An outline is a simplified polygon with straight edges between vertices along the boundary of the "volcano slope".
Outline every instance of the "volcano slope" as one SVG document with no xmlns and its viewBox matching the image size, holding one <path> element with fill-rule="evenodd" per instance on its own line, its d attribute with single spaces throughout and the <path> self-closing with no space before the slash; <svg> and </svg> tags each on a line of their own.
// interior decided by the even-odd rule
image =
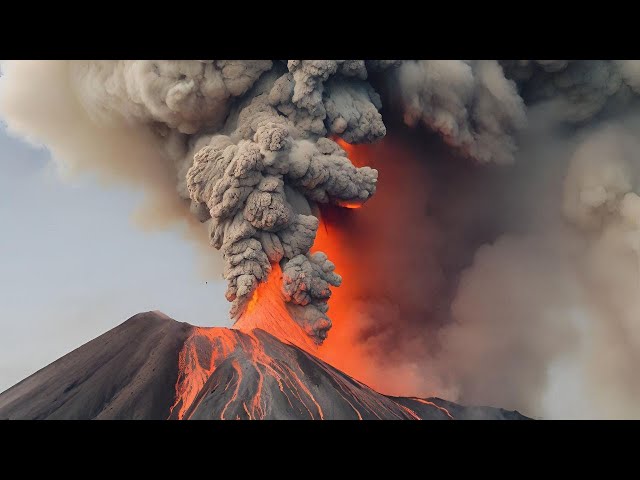
<svg viewBox="0 0 640 480">
<path fill-rule="evenodd" d="M 488 407 L 466 407 L 435 398 L 389 397 L 376 392 L 296 346 L 282 342 L 267 332 L 257 329 L 247 333 L 236 329 L 196 327 L 176 321 L 159 312 L 145 312 L 137 315 L 59 359 L 0 394 L 0 419 L 326 419 L 424 419 L 527 419 L 517 412 Z"/>
</svg>

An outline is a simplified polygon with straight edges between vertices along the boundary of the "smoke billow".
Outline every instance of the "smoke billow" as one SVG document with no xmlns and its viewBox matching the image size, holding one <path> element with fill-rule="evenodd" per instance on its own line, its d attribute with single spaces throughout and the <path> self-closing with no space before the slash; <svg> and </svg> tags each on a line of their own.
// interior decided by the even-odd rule
<svg viewBox="0 0 640 480">
<path fill-rule="evenodd" d="M 435 358 L 438 369 L 462 397 L 485 403 L 500 401 L 536 414 L 545 414 L 541 402 L 549 385 L 551 367 L 556 363 L 567 362 L 579 365 L 581 392 L 568 392 L 570 396 L 582 396 L 580 407 L 592 416 L 614 418 L 637 417 L 640 413 L 634 400 L 640 391 L 630 371 L 638 357 L 638 328 L 636 323 L 640 282 L 637 239 L 638 205 L 636 169 L 638 165 L 637 121 L 627 117 L 624 122 L 604 118 L 596 125 L 554 137 L 552 133 L 540 139 L 548 145 L 528 145 L 522 152 L 522 160 L 532 163 L 522 170 L 522 181 L 532 182 L 527 193 L 521 192 L 523 218 L 504 227 L 513 231 L 478 249 L 471 267 L 462 273 L 457 293 L 451 308 L 451 323 L 440 331 L 442 348 Z M 536 179 L 536 172 L 544 172 L 544 177 Z"/>
<path fill-rule="evenodd" d="M 379 191 L 371 202 L 345 224 L 350 231 L 348 255 L 362 261 L 367 257 L 358 250 L 376 245 L 372 237 L 393 236 L 371 257 L 400 259 L 373 265 L 350 292 L 358 306 L 350 311 L 345 345 L 328 342 L 327 358 L 383 391 L 398 394 L 412 387 L 415 393 L 453 396 L 464 402 L 501 405 L 539 416 L 569 409 L 545 404 L 550 388 L 562 395 L 551 400 L 561 404 L 567 397 L 578 398 L 583 415 L 615 418 L 640 416 L 635 400 L 639 392 L 632 373 L 638 354 L 636 318 L 640 272 L 636 243 L 638 138 L 637 102 L 633 88 L 637 66 L 634 62 L 515 61 L 497 65 L 502 88 L 488 93 L 480 80 L 473 82 L 475 62 L 445 62 L 439 69 L 433 61 L 407 62 L 391 74 L 386 99 L 411 130 L 387 123 L 390 133 L 376 152 L 366 152 L 380 172 Z M 555 365 L 572 364 L 571 372 L 582 376 L 577 383 L 550 376 Z M 417 124 L 439 134 L 454 150 L 445 152 Z M 346 344 L 357 345 L 366 362 L 355 362 L 343 351 Z M 421 214 L 399 219 L 397 211 L 384 211 L 394 203 Z M 568 392 L 551 381 L 580 385 L 580 392 Z M 480 112 L 474 103 L 485 94 L 490 108 Z M 346 288 L 335 295 L 345 303 Z M 420 174 L 416 158 L 426 164 Z M 385 185 L 385 178 L 394 178 L 393 185 Z M 343 321 L 333 314 L 338 329 Z M 384 194 L 393 197 L 378 204 Z M 468 157 L 464 167 L 459 156 Z M 466 88 L 457 87 L 466 78 Z"/>
<path fill-rule="evenodd" d="M 406 62 L 399 68 L 397 89 L 405 104 L 405 122 L 412 126 L 421 121 L 430 128 L 440 133 L 446 142 L 480 162 L 511 163 L 516 149 L 514 134 L 525 125 L 526 117 L 524 102 L 517 92 L 515 83 L 504 76 L 501 66 L 495 61 L 462 61 L 432 60 Z"/>
<path fill-rule="evenodd" d="M 342 148 L 325 136 L 338 133 L 354 142 L 373 141 L 386 133 L 380 112 L 380 97 L 365 80 L 368 73 L 365 61 L 220 61 L 115 61 L 9 62 L 3 66 L 2 110 L 11 130 L 47 144 L 55 156 L 76 169 L 93 169 L 111 179 L 122 179 L 143 186 L 149 193 L 149 207 L 139 215 L 147 224 L 184 220 L 194 230 L 196 221 L 207 222 L 211 245 L 222 251 L 228 300 L 232 302 L 231 316 L 238 319 L 260 282 L 265 282 L 273 264 L 279 263 L 283 271 L 282 290 L 284 300 L 296 306 L 294 317 L 311 337 L 321 344 L 331 323 L 326 314 L 330 288 L 342 282 L 330 260 L 321 254 L 309 254 L 319 220 L 312 213 L 319 203 L 354 206 L 364 203 L 375 191 L 377 172 L 367 167 L 355 168 Z M 384 69 L 394 62 L 371 62 L 372 70 Z"/>
<path fill-rule="evenodd" d="M 208 239 L 222 254 L 232 316 L 238 319 L 276 264 L 282 273 L 280 292 L 295 320 L 314 341 L 322 344 L 332 323 L 326 315 L 329 303 L 336 330 L 318 353 L 384 393 L 450 395 L 464 402 L 494 404 L 535 415 L 554 414 L 544 404 L 548 391 L 562 391 L 549 374 L 557 364 L 570 362 L 581 377 L 579 396 L 589 415 L 600 417 L 639 417 L 640 384 L 633 369 L 640 358 L 639 298 L 640 278 L 639 114 L 640 62 L 595 60 L 347 61 L 320 60 L 242 61 L 138 61 L 6 62 L 2 67 L 0 110 L 11 131 L 47 145 L 55 157 L 73 170 L 98 172 L 106 180 L 128 182 L 147 190 L 147 204 L 138 216 L 148 226 L 163 226 L 176 220 L 184 223 L 191 238 Z"/>
</svg>

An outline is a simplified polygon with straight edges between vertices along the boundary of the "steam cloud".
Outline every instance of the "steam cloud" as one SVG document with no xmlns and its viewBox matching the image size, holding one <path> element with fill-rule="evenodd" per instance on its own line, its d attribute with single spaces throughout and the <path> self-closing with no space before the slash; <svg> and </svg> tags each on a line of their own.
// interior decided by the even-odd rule
<svg viewBox="0 0 640 480">
<path fill-rule="evenodd" d="M 139 216 L 150 227 L 178 220 L 185 221 L 191 238 L 208 238 L 222 253 L 232 316 L 239 317 L 255 290 L 278 262 L 283 269 L 282 293 L 303 329 L 320 344 L 332 324 L 326 314 L 332 286 L 341 285 L 333 264 L 324 253 L 310 253 L 318 228 L 319 205 L 354 206 L 373 198 L 345 227 L 351 236 L 341 247 L 368 268 L 353 297 L 351 339 L 370 367 L 354 373 L 386 393 L 414 393 L 396 379 L 408 375 L 417 393 L 452 394 L 464 402 L 493 404 L 542 415 L 553 366 L 567 357 L 580 366 L 586 416 L 640 417 L 640 384 L 634 369 L 640 359 L 640 294 L 640 217 L 637 95 L 640 91 L 640 61 L 490 61 L 291 61 L 140 61 L 8 62 L 2 65 L 0 111 L 12 131 L 47 145 L 57 159 L 73 169 L 96 171 L 111 180 L 130 182 L 148 191 L 148 205 Z M 339 137 L 351 144 L 370 144 L 386 137 L 378 146 L 364 147 L 382 176 L 392 179 L 376 204 L 377 170 L 355 167 L 333 138 Z M 379 113 L 384 103 L 386 127 Z"/>
</svg>

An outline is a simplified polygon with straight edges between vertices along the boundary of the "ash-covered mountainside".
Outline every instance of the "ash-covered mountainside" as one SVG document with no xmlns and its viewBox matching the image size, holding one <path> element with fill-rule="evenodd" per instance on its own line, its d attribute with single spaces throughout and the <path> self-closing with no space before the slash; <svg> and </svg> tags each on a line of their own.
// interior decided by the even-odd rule
<svg viewBox="0 0 640 480">
<path fill-rule="evenodd" d="M 0 394 L 0 419 L 400 419 L 527 419 L 518 413 L 487 407 L 466 407 L 439 399 L 399 398 L 382 395 L 339 371 L 300 348 L 283 342 L 260 329 L 249 332 L 223 328 L 200 328 L 174 321 L 160 312 L 149 312 L 136 315 L 122 324 L 66 355 Z"/>
</svg>

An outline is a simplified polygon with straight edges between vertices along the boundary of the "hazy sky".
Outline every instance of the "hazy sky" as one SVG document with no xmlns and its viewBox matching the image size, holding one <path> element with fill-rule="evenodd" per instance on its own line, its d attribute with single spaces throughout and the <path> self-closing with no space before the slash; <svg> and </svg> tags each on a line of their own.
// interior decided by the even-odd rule
<svg viewBox="0 0 640 480">
<path fill-rule="evenodd" d="M 229 305 L 224 298 L 225 284 L 221 279 L 203 277 L 199 268 L 199 252 L 176 231 L 144 232 L 137 228 L 129 218 L 142 197 L 140 193 L 121 187 L 101 186 L 91 177 L 62 178 L 46 149 L 32 146 L 12 136 L 0 125 L 0 268 L 0 392 L 32 373 L 139 312 L 158 309 L 178 320 L 201 325 L 230 325 L 227 314 Z M 219 255 L 212 247 L 210 255 Z"/>
</svg>

